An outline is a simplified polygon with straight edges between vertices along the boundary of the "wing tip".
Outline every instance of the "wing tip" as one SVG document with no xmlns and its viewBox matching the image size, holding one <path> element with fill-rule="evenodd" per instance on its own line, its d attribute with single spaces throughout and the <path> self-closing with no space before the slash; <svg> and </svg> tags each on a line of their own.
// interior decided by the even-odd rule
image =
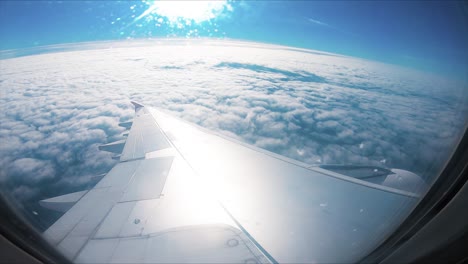
<svg viewBox="0 0 468 264">
<path fill-rule="evenodd" d="M 131 102 L 134 106 L 135 107 L 135 111 L 137 111 L 139 109 L 144 107 L 145 106 L 141 104 L 134 101 L 131 101 Z"/>
</svg>

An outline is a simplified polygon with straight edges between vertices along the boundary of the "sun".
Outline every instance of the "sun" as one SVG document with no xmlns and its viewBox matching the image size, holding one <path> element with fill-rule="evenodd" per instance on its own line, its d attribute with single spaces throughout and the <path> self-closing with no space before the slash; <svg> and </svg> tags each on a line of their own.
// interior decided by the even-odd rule
<svg viewBox="0 0 468 264">
<path fill-rule="evenodd" d="M 140 15 L 135 19 L 138 20 L 151 14 L 164 17 L 171 23 L 176 23 L 182 21 L 193 23 L 198 23 L 216 18 L 218 16 L 225 10 L 229 10 L 231 7 L 227 0 L 219 1 L 189 1 L 167 0 L 162 1 L 150 1 L 146 3 L 150 6 Z"/>
</svg>

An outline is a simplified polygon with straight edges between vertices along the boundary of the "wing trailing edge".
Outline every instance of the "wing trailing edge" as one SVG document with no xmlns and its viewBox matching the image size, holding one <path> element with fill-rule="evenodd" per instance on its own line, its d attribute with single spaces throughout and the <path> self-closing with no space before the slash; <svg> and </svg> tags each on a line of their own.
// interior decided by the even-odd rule
<svg viewBox="0 0 468 264">
<path fill-rule="evenodd" d="M 42 207 L 55 211 L 61 212 L 65 212 L 67 211 L 81 199 L 88 191 L 89 190 L 84 190 L 86 191 L 81 191 L 67 194 L 39 201 L 39 203 Z"/>
</svg>

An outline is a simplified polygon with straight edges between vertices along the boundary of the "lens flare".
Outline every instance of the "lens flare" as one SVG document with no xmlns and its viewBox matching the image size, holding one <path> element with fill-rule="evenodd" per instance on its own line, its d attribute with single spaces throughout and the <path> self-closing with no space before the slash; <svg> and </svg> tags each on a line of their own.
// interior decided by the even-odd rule
<svg viewBox="0 0 468 264">
<path fill-rule="evenodd" d="M 166 18 L 171 23 L 180 23 L 181 21 L 185 23 L 199 23 L 213 19 L 220 15 L 223 11 L 232 9 L 227 0 L 219 1 L 178 1 L 174 0 L 168 1 L 150 1 L 146 2 L 150 7 L 134 20 L 136 21 L 150 15 L 157 15 Z"/>
</svg>

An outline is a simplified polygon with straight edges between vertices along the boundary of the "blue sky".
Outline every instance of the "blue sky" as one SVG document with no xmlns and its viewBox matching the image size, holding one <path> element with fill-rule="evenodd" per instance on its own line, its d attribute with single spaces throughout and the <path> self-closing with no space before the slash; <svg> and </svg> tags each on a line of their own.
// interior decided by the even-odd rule
<svg viewBox="0 0 468 264">
<path fill-rule="evenodd" d="M 263 1 L 250 1 L 228 2 L 229 8 L 225 8 L 210 20 L 178 26 L 167 22 L 167 19 L 157 21 L 162 16 L 155 12 L 137 21 L 134 20 L 152 6 L 152 2 L 134 1 L 65 1 L 61 2 L 39 1 L 0 1 L 0 49 L 15 49 L 61 43 L 132 38 L 179 36 L 186 37 L 209 37 L 230 38 L 272 43 L 315 49 L 386 62 L 438 73 L 461 79 L 466 79 L 468 55 L 468 8 L 460 2 L 414 1 L 356 1 L 331 1 L 327 2 L 313 1 L 287 1 L 283 2 Z"/>
</svg>

